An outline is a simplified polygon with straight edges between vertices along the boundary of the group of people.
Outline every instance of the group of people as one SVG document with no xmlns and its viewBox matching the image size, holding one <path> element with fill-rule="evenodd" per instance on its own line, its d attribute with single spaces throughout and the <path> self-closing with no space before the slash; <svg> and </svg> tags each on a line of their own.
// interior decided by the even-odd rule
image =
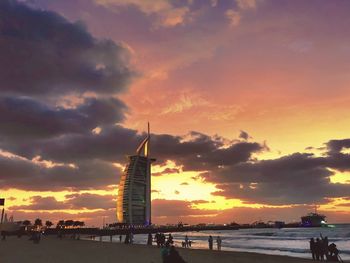
<svg viewBox="0 0 350 263">
<path fill-rule="evenodd" d="M 325 261 L 323 260 L 338 262 L 339 260 L 339 251 L 334 243 L 329 244 L 328 237 L 323 237 L 321 233 L 320 238 L 313 239 L 315 238 L 310 238 L 310 250 L 312 255 L 312 259 L 318 261 Z"/>
<path fill-rule="evenodd" d="M 216 240 L 217 246 L 217 250 L 221 250 L 221 248 L 222 240 L 220 236 L 217 236 Z M 208 243 L 210 251 L 211 250 L 213 250 L 213 241 L 214 241 L 212 236 L 210 235 L 208 239 Z"/>
<path fill-rule="evenodd" d="M 124 242 L 126 244 L 133 244 L 134 242 L 134 234 L 131 232 L 130 232 L 126 234 Z"/>
<path fill-rule="evenodd" d="M 182 241 L 182 247 L 185 248 L 190 248 L 192 244 L 192 241 L 190 240 L 189 239 L 187 235 L 186 234 L 185 239 L 186 240 Z"/>
<path fill-rule="evenodd" d="M 154 240 L 156 243 L 158 248 L 163 247 L 168 247 L 172 245 L 173 245 L 174 241 L 173 242 L 173 237 L 170 232 L 167 238 L 166 237 L 164 233 L 156 233 L 154 239 Z M 151 234 L 149 234 L 148 237 L 147 243 L 148 245 L 152 245 L 152 243 L 153 239 Z"/>
</svg>

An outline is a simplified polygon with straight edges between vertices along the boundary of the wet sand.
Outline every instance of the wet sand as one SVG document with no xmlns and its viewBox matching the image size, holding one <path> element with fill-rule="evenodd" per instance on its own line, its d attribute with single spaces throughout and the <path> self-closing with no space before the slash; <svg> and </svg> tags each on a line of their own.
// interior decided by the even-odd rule
<svg viewBox="0 0 350 263">
<path fill-rule="evenodd" d="M 72 240 L 68 238 L 60 240 L 55 237 L 43 237 L 39 244 L 35 244 L 31 241 L 28 241 L 28 237 L 23 237 L 19 239 L 16 237 L 7 237 L 7 241 L 0 241 L 0 263 L 7 263 L 76 263 L 80 262 L 87 263 L 93 262 L 102 263 L 110 263 L 114 262 L 123 263 L 161 263 L 160 249 L 143 245 L 127 245 L 123 244 L 80 240 Z M 177 248 L 180 254 L 188 263 L 209 263 L 213 262 L 222 263 L 249 263 L 253 262 L 266 263 L 298 263 L 310 263 L 312 260 L 301 259 L 283 256 L 276 256 L 253 253 L 238 252 L 216 251 L 188 249 Z"/>
</svg>

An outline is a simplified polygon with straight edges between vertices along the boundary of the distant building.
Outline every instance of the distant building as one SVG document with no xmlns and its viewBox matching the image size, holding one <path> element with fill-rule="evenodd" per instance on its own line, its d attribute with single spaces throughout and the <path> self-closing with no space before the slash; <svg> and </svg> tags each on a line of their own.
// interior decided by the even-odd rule
<svg viewBox="0 0 350 263">
<path fill-rule="evenodd" d="M 126 166 L 123 174 L 121 177 L 118 190 L 117 205 L 117 217 L 118 223 L 122 223 L 132 225 L 151 225 L 151 163 L 156 160 L 150 158 L 150 138 L 149 123 L 148 125 L 148 132 L 147 136 L 139 146 L 136 152 L 136 155 L 128 156 L 129 162 Z"/>
</svg>

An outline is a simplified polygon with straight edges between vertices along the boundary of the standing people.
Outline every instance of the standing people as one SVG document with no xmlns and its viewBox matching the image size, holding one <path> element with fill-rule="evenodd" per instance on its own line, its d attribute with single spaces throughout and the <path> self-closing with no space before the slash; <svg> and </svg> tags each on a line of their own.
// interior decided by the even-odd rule
<svg viewBox="0 0 350 263">
<path fill-rule="evenodd" d="M 213 248 L 213 237 L 210 235 L 208 239 L 209 249 L 212 250 Z"/>
<path fill-rule="evenodd" d="M 121 244 L 122 241 L 122 235 L 119 235 L 119 240 Z"/>
<path fill-rule="evenodd" d="M 130 232 L 130 244 L 133 244 L 134 239 L 133 241 L 134 236 L 132 232 Z"/>
<path fill-rule="evenodd" d="M 323 239 L 323 237 L 321 233 L 320 236 L 322 240 L 322 251 L 326 259 L 327 259 L 329 253 L 328 252 L 328 247 L 329 243 L 328 238 L 326 235 Z"/>
<path fill-rule="evenodd" d="M 322 241 L 318 238 L 316 238 L 315 247 L 316 260 L 319 261 L 321 258 L 322 245 Z"/>
<path fill-rule="evenodd" d="M 130 236 L 128 232 L 125 237 L 125 241 L 124 242 L 125 244 L 129 244 L 130 242 Z"/>
<path fill-rule="evenodd" d="M 152 245 L 153 238 L 151 233 L 149 233 L 148 236 L 147 245 Z"/>
<path fill-rule="evenodd" d="M 158 248 L 160 247 L 160 234 L 158 233 L 156 233 L 155 236 L 156 243 Z"/>
<path fill-rule="evenodd" d="M 312 255 L 312 259 L 315 260 L 316 260 L 316 246 L 314 238 L 311 238 L 309 244 L 310 242 L 310 250 Z"/>
<path fill-rule="evenodd" d="M 172 237 L 171 233 L 169 233 L 168 240 L 169 244 L 172 245 L 173 243 L 173 235 Z"/>
<path fill-rule="evenodd" d="M 185 237 L 185 248 L 188 248 L 189 246 L 189 239 L 187 235 Z"/>
<path fill-rule="evenodd" d="M 222 241 L 220 237 L 221 236 L 217 236 L 217 241 L 216 239 L 217 243 L 217 248 L 220 252 L 221 248 L 221 245 Z"/>
</svg>

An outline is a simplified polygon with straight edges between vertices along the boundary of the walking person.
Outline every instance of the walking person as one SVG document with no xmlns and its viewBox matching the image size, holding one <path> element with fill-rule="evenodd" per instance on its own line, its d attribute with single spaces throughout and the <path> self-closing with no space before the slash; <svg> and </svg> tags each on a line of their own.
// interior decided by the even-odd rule
<svg viewBox="0 0 350 263">
<path fill-rule="evenodd" d="M 220 237 L 221 236 L 217 236 L 217 241 L 216 239 L 217 245 L 217 250 L 221 251 L 219 250 L 221 250 L 221 245 L 222 241 Z"/>
<path fill-rule="evenodd" d="M 209 249 L 212 250 L 213 248 L 213 237 L 210 235 L 208 239 Z"/>
</svg>

